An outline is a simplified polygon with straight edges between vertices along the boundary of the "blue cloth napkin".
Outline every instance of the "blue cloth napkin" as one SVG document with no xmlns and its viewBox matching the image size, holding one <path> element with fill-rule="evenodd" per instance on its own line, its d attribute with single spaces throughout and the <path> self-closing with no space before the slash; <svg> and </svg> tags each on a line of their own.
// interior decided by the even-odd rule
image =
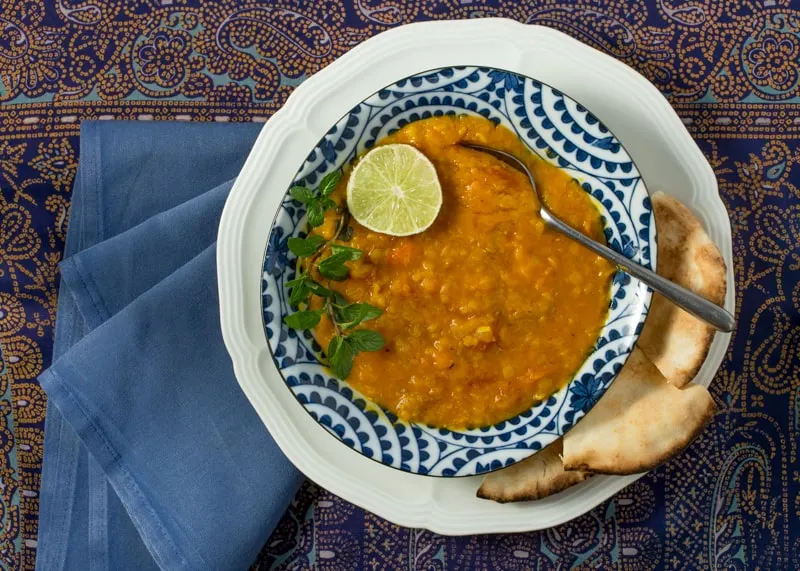
<svg viewBox="0 0 800 571">
<path fill-rule="evenodd" d="M 219 215 L 227 193 L 259 129 L 256 125 L 89 123 L 81 126 L 81 162 L 73 196 L 57 318 L 54 364 L 39 378 L 49 397 L 41 494 L 37 569 L 242 569 L 252 562 L 303 479 L 277 448 L 237 385 L 219 330 L 214 241 Z"/>
</svg>

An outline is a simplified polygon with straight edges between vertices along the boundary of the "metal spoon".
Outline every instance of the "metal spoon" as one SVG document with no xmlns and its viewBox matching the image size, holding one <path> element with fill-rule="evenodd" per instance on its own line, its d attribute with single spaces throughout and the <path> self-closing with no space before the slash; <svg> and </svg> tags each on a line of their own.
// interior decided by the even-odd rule
<svg viewBox="0 0 800 571">
<path fill-rule="evenodd" d="M 735 319 L 729 312 L 704 298 L 664 278 L 613 250 L 587 237 L 558 218 L 549 210 L 540 198 L 540 214 L 546 224 L 568 236 L 602 257 L 614 262 L 619 269 L 640 280 L 683 309 L 720 331 L 731 332 L 735 326 Z M 512 154 L 489 147 L 473 144 L 461 143 L 462 146 L 490 154 L 526 174 L 535 193 L 537 192 L 535 182 L 531 172 L 524 163 Z"/>
</svg>

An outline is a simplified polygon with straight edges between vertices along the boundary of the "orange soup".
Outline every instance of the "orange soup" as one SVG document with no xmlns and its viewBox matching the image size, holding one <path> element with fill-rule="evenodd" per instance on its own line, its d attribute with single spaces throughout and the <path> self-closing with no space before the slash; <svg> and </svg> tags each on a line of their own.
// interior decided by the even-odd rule
<svg viewBox="0 0 800 571">
<path fill-rule="evenodd" d="M 589 197 L 567 173 L 535 157 L 512 132 L 478 116 L 436 117 L 414 122 L 378 143 L 411 143 L 434 163 L 443 191 L 443 206 L 434 224 L 427 230 L 411 237 L 393 237 L 373 232 L 351 220 L 353 231 L 348 245 L 363 251 L 362 259 L 349 263 L 351 277 L 341 282 L 318 279 L 353 302 L 366 302 L 384 309 L 383 315 L 366 326 L 383 334 L 387 345 L 379 352 L 358 354 L 347 382 L 401 419 L 455 429 L 487 426 L 512 417 L 566 385 L 594 345 L 608 311 L 613 266 L 566 237 L 546 227 L 537 211 L 537 202 L 525 175 L 489 155 L 456 145 L 460 142 L 473 142 L 509 151 L 524 159 L 534 173 L 538 190 L 550 208 L 569 224 L 596 239 L 603 240 L 601 216 Z M 313 333 L 325 348 L 333 335 L 332 323 L 324 317 Z M 315 231 L 330 239 L 335 229 L 337 214 L 329 212 L 324 224 Z M 333 195 L 337 201 L 345 200 L 346 176 Z"/>
</svg>

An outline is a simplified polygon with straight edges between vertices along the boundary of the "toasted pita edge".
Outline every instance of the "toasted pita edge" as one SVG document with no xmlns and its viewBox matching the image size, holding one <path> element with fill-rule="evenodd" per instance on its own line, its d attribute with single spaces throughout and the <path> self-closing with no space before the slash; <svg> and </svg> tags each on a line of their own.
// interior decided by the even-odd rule
<svg viewBox="0 0 800 571">
<path fill-rule="evenodd" d="M 561 438 L 529 458 L 516 463 L 509 467 L 491 473 L 486 476 L 476 494 L 480 498 L 492 500 L 500 503 L 539 500 L 563 491 L 587 479 L 591 475 L 578 471 L 565 472 L 561 460 Z"/>
<path fill-rule="evenodd" d="M 727 267 L 721 254 L 691 210 L 675 198 L 658 191 L 652 195 L 651 201 L 659 233 L 658 258 L 658 273 L 719 305 L 723 305 L 727 287 Z M 658 294 L 654 294 L 649 316 L 640 337 L 639 344 L 642 349 L 671 383 L 680 388 L 684 387 L 696 376 L 706 359 L 715 335 L 714 329 L 676 306 Z"/>
<path fill-rule="evenodd" d="M 677 199 L 661 191 L 657 191 L 652 195 L 651 202 L 657 225 L 659 229 L 659 248 L 658 253 L 659 273 L 672 280 L 681 279 L 690 288 L 688 281 L 692 276 L 674 273 L 681 269 L 677 264 L 668 264 L 663 268 L 661 263 L 666 255 L 668 259 L 677 256 L 678 260 L 669 259 L 678 263 L 685 261 L 678 251 L 690 240 L 691 255 L 702 264 L 702 268 L 709 278 L 704 280 L 700 291 L 696 292 L 718 305 L 723 303 L 727 290 L 726 263 L 715 243 L 711 239 L 700 221 L 690 209 Z M 660 230 L 668 226 L 678 230 L 677 240 L 666 235 Z"/>
<path fill-rule="evenodd" d="M 716 333 L 714 329 L 678 307 L 658 294 L 654 293 L 648 318 L 638 340 L 642 350 L 671 384 L 679 388 L 684 388 L 696 377 L 706 360 Z M 691 356 L 676 346 L 676 342 L 665 337 L 671 335 L 681 336 L 683 343 L 691 345 Z"/>
<path fill-rule="evenodd" d="M 618 377 L 591 411 L 563 437 L 563 468 L 568 471 L 574 470 L 598 474 L 623 475 L 638 474 L 655 468 L 678 454 L 688 446 L 711 420 L 716 412 L 716 406 L 708 390 L 700 385 L 692 385 L 682 390 L 669 383 L 640 349 L 636 347 Z"/>
</svg>

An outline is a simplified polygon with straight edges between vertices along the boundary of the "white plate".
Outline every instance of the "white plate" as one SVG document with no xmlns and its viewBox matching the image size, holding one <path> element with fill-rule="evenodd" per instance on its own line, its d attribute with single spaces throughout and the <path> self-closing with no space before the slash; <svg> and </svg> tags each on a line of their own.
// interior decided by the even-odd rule
<svg viewBox="0 0 800 571">
<path fill-rule="evenodd" d="M 302 408 L 283 382 L 270 356 L 261 321 L 259 268 L 274 214 L 299 165 L 321 137 L 349 109 L 370 94 L 404 76 L 441 66 L 478 65 L 504 68 L 543 81 L 581 102 L 613 131 L 629 151 L 651 191 L 661 189 L 679 198 L 699 215 L 728 264 L 727 310 L 734 310 L 731 231 L 713 171 L 666 100 L 647 80 L 625 65 L 554 30 L 500 19 L 416 23 L 383 33 L 363 43 L 297 87 L 284 106 L 265 125 L 230 194 L 223 213 L 218 236 L 218 273 L 222 330 L 238 382 L 285 455 L 312 480 L 341 497 L 395 523 L 450 535 L 528 531 L 555 526 L 581 515 L 634 481 L 638 477 L 598 477 L 542 501 L 501 505 L 474 497 L 481 477 L 450 479 L 428 477 L 401 472 L 371 461 L 331 437 Z M 708 386 L 721 362 L 731 335 L 718 334 L 695 382 Z"/>
</svg>

